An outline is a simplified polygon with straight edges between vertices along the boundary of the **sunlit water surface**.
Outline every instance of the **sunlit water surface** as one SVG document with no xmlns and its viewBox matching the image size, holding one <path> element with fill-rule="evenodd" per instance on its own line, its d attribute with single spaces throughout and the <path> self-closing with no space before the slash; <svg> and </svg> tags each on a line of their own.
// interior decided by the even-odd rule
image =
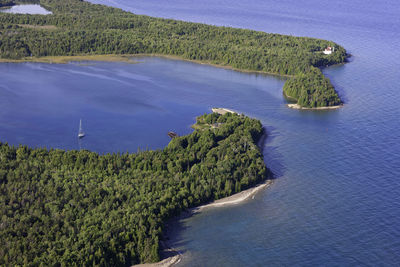
<svg viewBox="0 0 400 267">
<path fill-rule="evenodd" d="M 113 63 L 100 63 L 56 65 L 42 64 L 0 64 L 1 81 L 0 86 L 0 139 L 13 144 L 20 143 L 66 149 L 87 148 L 101 153 L 161 148 L 169 142 L 167 132 L 171 130 L 184 134 L 191 132 L 190 126 L 196 116 L 208 111 L 215 106 L 227 107 L 260 119 L 266 127 L 269 135 L 263 150 L 266 163 L 276 176 L 275 183 L 267 190 L 256 195 L 254 199 L 233 207 L 209 210 L 183 220 L 171 236 L 172 244 L 184 254 L 180 266 L 358 266 L 396 266 L 400 264 L 400 134 L 399 117 L 400 82 L 398 45 L 400 41 L 400 3 L 396 1 L 274 1 L 268 0 L 230 1 L 212 0 L 193 1 L 173 0 L 167 1 L 92 0 L 92 2 L 109 4 L 142 14 L 304 36 L 333 40 L 344 46 L 353 56 L 350 63 L 325 69 L 324 73 L 330 78 L 346 103 L 342 109 L 331 111 L 301 111 L 288 109 L 282 96 L 283 80 L 276 77 L 241 73 L 192 63 L 155 58 L 139 58 L 139 64 Z M 80 143 L 76 137 L 80 117 L 87 135 Z"/>
</svg>

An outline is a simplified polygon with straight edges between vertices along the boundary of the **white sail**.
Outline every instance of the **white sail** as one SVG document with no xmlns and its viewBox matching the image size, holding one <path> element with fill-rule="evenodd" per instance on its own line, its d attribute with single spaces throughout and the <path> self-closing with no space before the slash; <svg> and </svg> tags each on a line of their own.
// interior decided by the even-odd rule
<svg viewBox="0 0 400 267">
<path fill-rule="evenodd" d="M 82 128 L 82 120 L 80 120 L 80 124 L 79 128 L 78 137 L 81 138 L 85 136 L 85 134 Z"/>
</svg>

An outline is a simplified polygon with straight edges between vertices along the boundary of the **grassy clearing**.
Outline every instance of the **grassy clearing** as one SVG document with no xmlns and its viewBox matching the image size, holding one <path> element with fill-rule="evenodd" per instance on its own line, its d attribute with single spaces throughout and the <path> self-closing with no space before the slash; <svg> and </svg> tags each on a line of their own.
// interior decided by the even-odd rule
<svg viewBox="0 0 400 267">
<path fill-rule="evenodd" d="M 46 30 L 55 30 L 59 28 L 53 25 L 39 25 L 23 24 L 16 24 L 19 26 L 25 28 L 33 29 Z"/>
</svg>

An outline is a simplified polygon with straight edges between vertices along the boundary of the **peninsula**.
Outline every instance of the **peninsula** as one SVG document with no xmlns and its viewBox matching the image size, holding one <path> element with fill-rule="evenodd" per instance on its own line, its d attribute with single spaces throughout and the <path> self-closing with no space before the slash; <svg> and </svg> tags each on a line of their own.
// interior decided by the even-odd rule
<svg viewBox="0 0 400 267">
<path fill-rule="evenodd" d="M 342 102 L 329 80 L 322 73 L 319 68 L 345 62 L 347 55 L 345 49 L 334 42 L 313 38 L 288 36 L 243 29 L 224 27 L 137 15 L 115 8 L 93 4 L 78 0 L 32 0 L 53 13 L 48 15 L 0 14 L 0 60 L 5 61 L 47 61 L 42 57 L 55 56 L 89 56 L 113 54 L 115 59 L 120 55 L 134 55 L 138 54 L 171 56 L 243 71 L 250 71 L 281 75 L 289 77 L 283 89 L 285 95 L 296 102 L 299 106 L 309 108 L 341 105 Z M 0 0 L 8 5 L 22 2 L 17 0 Z M 333 48 L 331 54 L 324 53 L 329 46 Z"/>
<path fill-rule="evenodd" d="M 190 135 L 173 138 L 165 149 L 154 151 L 145 151 L 134 154 L 111 154 L 101 155 L 86 150 L 76 151 L 66 151 L 54 149 L 19 147 L 11 146 L 0 142 L 0 218 L 0 266 L 44 265 L 66 265 L 91 266 L 95 265 L 128 266 L 133 264 L 158 261 L 165 222 L 183 211 L 226 197 L 250 188 L 271 178 L 270 171 L 265 166 L 262 154 L 256 144 L 265 133 L 260 121 L 241 115 L 229 112 L 223 115 L 213 113 L 200 116 L 196 121 L 202 125 Z M 239 195 L 238 198 L 226 200 L 210 206 L 236 203 L 254 193 L 256 189 Z"/>
</svg>

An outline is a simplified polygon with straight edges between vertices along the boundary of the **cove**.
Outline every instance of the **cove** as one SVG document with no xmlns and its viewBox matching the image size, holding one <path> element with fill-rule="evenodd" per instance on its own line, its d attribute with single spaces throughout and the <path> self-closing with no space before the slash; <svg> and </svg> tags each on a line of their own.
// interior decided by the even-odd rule
<svg viewBox="0 0 400 267">
<path fill-rule="evenodd" d="M 287 109 L 281 91 L 284 80 L 264 75 L 242 73 L 189 62 L 151 57 L 137 57 L 138 64 L 130 64 L 122 62 L 79 62 L 67 64 L 23 63 L 6 63 L 0 64 L 4 79 L 1 85 L 2 103 L 0 134 L 3 140 L 15 145 L 24 144 L 35 147 L 41 147 L 67 149 L 86 149 L 101 153 L 122 152 L 161 148 L 166 146 L 170 139 L 167 134 L 170 130 L 184 136 L 192 131 L 190 126 L 198 115 L 209 111 L 215 106 L 234 107 L 239 111 L 248 107 L 262 106 L 272 100 L 278 100 L 274 105 Z M 87 135 L 79 141 L 76 137 L 81 118 Z M 257 104 L 252 101 L 255 94 L 261 101 Z"/>
</svg>

